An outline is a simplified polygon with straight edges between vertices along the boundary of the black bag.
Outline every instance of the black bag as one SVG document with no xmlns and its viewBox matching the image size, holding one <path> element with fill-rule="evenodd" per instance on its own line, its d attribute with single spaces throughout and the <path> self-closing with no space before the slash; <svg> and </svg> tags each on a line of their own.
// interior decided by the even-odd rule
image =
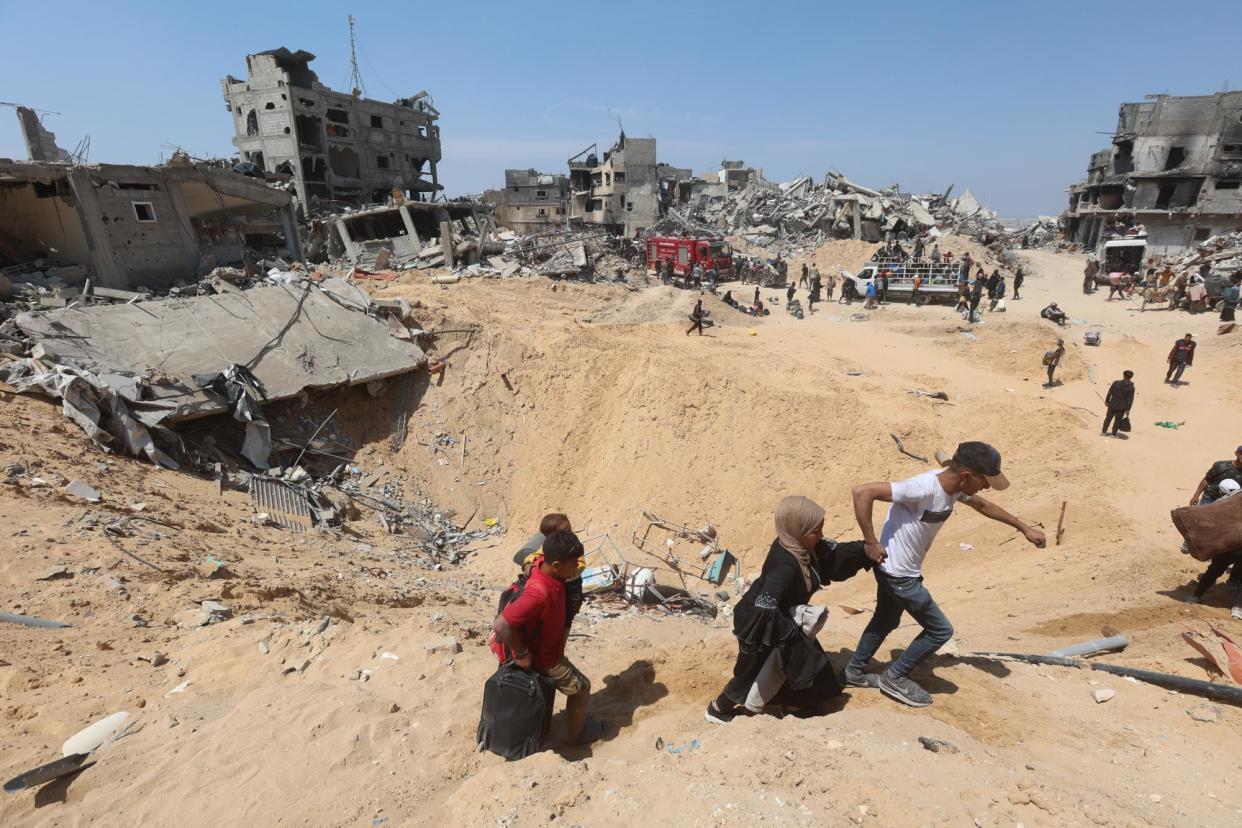
<svg viewBox="0 0 1242 828">
<path fill-rule="evenodd" d="M 1119 417 L 1117 421 L 1117 430 L 1121 432 L 1127 433 L 1131 432 L 1132 427 L 1130 419 L 1128 414 L 1124 414 Z"/>
<path fill-rule="evenodd" d="M 482 712 L 475 739 L 480 750 L 486 749 L 509 760 L 520 759 L 542 750 L 551 723 L 555 686 L 551 679 L 537 672 L 525 670 L 510 662 L 506 662 L 485 683 Z"/>
</svg>

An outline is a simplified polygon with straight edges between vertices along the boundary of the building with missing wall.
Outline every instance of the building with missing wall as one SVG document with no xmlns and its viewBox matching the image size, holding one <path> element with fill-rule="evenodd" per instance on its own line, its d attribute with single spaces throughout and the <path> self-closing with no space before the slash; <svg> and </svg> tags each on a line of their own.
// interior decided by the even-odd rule
<svg viewBox="0 0 1242 828">
<path fill-rule="evenodd" d="M 1107 236 L 1110 227 L 1140 223 L 1146 228 L 1149 249 L 1157 253 L 1174 254 L 1217 234 L 1242 226 L 1242 91 L 1202 96 L 1152 95 L 1142 102 L 1122 104 L 1111 146 L 1092 154 L 1086 179 L 1067 188 L 1070 203 L 1063 217 L 1067 237 L 1091 249 Z"/>
<path fill-rule="evenodd" d="M 413 201 L 430 200 L 441 190 L 436 167 L 441 158 L 438 113 L 426 92 L 387 103 L 331 90 L 322 84 L 309 66 L 315 55 L 305 51 L 291 52 L 284 47 L 247 56 L 248 79 L 242 81 L 229 75 L 220 84 L 235 125 L 234 142 L 242 158 L 266 171 L 291 174 L 297 201 L 305 208 L 323 206 L 326 210 L 387 202 L 394 189 Z"/>
</svg>

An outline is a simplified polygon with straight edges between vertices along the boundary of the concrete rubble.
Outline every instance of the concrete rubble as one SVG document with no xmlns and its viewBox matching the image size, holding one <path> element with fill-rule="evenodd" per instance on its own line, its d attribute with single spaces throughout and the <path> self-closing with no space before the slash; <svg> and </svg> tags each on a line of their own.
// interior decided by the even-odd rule
<svg viewBox="0 0 1242 828">
<path fill-rule="evenodd" d="M 409 309 L 396 308 L 396 326 L 406 330 L 407 337 L 392 336 L 390 324 L 375 317 L 394 315 L 394 308 L 374 307 L 367 293 L 348 281 L 331 277 L 316 283 L 291 271 L 285 281 L 244 290 L 219 282 L 220 292 L 205 296 L 177 297 L 117 305 L 98 305 L 20 314 L 8 327 L 11 336 L 23 342 L 30 356 L 0 366 L 0 374 L 19 391 L 36 391 L 62 400 L 65 410 L 99 445 L 145 456 L 162 465 L 175 466 L 177 462 L 154 445 L 150 431 L 200 417 L 227 412 L 244 425 L 246 434 L 241 452 L 256 468 L 265 469 L 272 449 L 270 430 L 262 415 L 262 405 L 297 396 L 306 390 L 371 383 L 427 366 L 427 357 L 405 328 Z"/>
<path fill-rule="evenodd" d="M 755 176 L 744 188 L 721 195 L 719 189 L 690 187 L 689 200 L 673 206 L 653 228 L 656 233 L 741 237 L 749 244 L 786 257 L 805 255 L 830 239 L 849 238 L 877 242 L 890 237 L 912 237 L 928 231 L 934 237 L 947 232 L 974 237 L 987 245 L 1003 234 L 1003 227 L 994 212 L 982 206 L 969 190 L 958 198 L 950 198 L 952 185 L 944 193 L 920 195 L 904 194 L 896 184 L 880 190 L 863 187 L 832 171 L 817 185 L 809 175 L 778 185 Z"/>
</svg>

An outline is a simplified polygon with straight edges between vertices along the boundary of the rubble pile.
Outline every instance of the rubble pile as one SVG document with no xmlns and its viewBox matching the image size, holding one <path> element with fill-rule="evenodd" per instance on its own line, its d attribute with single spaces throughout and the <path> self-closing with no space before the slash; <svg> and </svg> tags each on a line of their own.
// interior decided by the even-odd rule
<svg viewBox="0 0 1242 828">
<path fill-rule="evenodd" d="M 987 244 L 1005 233 L 994 211 L 982 206 L 969 190 L 958 198 L 949 198 L 952 186 L 943 193 L 916 195 L 901 192 L 897 184 L 878 191 L 858 185 L 838 173 L 828 173 L 818 185 L 808 175 L 779 185 L 758 178 L 742 189 L 721 197 L 706 191 L 693 192 L 687 203 L 673 207 L 653 229 L 656 233 L 736 236 L 753 245 L 785 257 L 806 255 L 826 241 L 848 237 L 877 243 L 892 234 L 898 238 L 911 237 L 927 232 L 936 237 L 946 232 L 966 235 Z"/>
<path fill-rule="evenodd" d="M 1035 222 L 1008 233 L 1011 246 L 1025 248 L 1059 248 L 1064 246 L 1063 237 L 1059 219 L 1051 216 L 1039 216 Z"/>
<path fill-rule="evenodd" d="M 1231 232 L 1211 237 L 1198 245 L 1194 250 L 1183 255 L 1165 262 L 1173 268 L 1175 275 L 1188 274 L 1197 274 L 1204 264 L 1208 265 L 1211 273 L 1220 275 L 1226 279 L 1231 279 L 1236 275 L 1242 274 L 1242 230 L 1236 230 Z"/>
</svg>

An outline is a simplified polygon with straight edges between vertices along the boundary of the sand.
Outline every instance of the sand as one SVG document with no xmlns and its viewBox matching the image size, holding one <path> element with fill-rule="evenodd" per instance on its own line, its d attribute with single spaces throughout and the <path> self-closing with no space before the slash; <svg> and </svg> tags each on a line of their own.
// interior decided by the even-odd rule
<svg viewBox="0 0 1242 828">
<path fill-rule="evenodd" d="M 690 524 L 712 521 L 753 576 L 772 537 L 772 510 L 782 494 L 806 493 L 827 507 L 827 535 L 856 538 L 847 493 L 854 483 L 911 476 L 926 466 L 897 452 L 890 431 L 924 457 L 964 439 L 988 439 L 1002 451 L 1013 488 L 994 499 L 1051 531 L 1063 500 L 1070 502 L 1064 543 L 1041 550 L 972 513 L 956 515 L 941 532 L 926 567 L 928 585 L 956 627 L 955 650 L 1045 652 L 1118 626 L 1133 642 L 1111 662 L 1205 679 L 1204 666 L 1178 635 L 1211 622 L 1242 634 L 1219 591 L 1198 607 L 1178 600 L 1202 566 L 1179 553 L 1167 512 L 1186 502 L 1209 462 L 1231 454 L 1239 395 L 1231 378 L 1240 335 L 1215 338 L 1216 317 L 1153 311 L 1080 293 L 1082 257 L 1031 250 L 1024 297 L 962 337 L 963 322 L 946 307 L 886 306 L 859 322 L 834 303 L 799 322 L 782 312 L 753 320 L 707 297 L 716 325 L 703 338 L 684 335 L 694 295 L 657 286 L 641 290 L 534 280 L 475 280 L 441 288 L 409 275 L 379 293 L 416 300 L 426 329 L 480 326 L 478 334 L 444 336 L 445 377 L 369 398 L 364 391 L 319 393 L 276 413 L 317 423 L 336 407 L 341 435 L 361 447 L 356 461 L 462 515 L 497 518 L 508 534 L 482 543 L 462 567 L 424 571 L 368 516 L 352 522 L 340 538 L 254 525 L 248 497 L 201 479 L 98 453 L 51 403 L 1 394 L 0 465 L 30 462 L 32 475 L 84 480 L 105 493 L 91 505 L 24 482 L 0 488 L 6 536 L 1 608 L 73 623 L 61 631 L 0 625 L 0 747 L 6 778 L 54 758 L 70 734 L 117 709 L 137 713 L 141 729 L 96 752 L 98 763 L 67 783 L 0 799 L 0 825 L 293 825 L 771 824 L 1236 824 L 1242 711 L 1097 673 L 938 656 L 917 673 L 936 703 L 916 712 L 866 690 L 846 694 L 831 715 L 808 720 L 755 717 L 720 727 L 703 722 L 702 710 L 728 677 L 736 650 L 728 622 L 594 607 L 575 626 L 568 653 L 594 681 L 593 715 L 605 722 L 605 739 L 588 749 L 555 748 L 513 765 L 473 748 L 482 684 L 496 666 L 484 643 L 498 591 L 512 578 L 510 555 L 546 510 L 566 510 L 586 537 L 608 532 L 635 562 L 649 562 L 625 544 L 641 508 Z M 831 615 L 820 639 L 839 667 L 865 625 L 875 592 L 867 575 L 818 593 Z M 1136 371 L 1135 431 L 1129 441 L 1100 438 L 1101 395 L 1125 367 Z M 1188 329 L 1203 340 L 1184 387 L 1161 384 L 1167 348 Z M 1105 333 L 1101 348 L 1083 346 L 1084 323 L 1061 332 L 1036 317 L 1049 299 Z M 233 619 L 187 630 L 176 623 L 203 598 L 225 602 Z M 1040 356 L 1062 334 L 1069 344 L 1060 387 L 1044 390 Z M 467 454 L 441 465 L 424 444 L 436 430 L 466 438 Z M 108 539 L 99 526 L 120 516 L 139 517 L 130 536 Z M 198 570 L 208 556 L 227 562 L 227 576 L 208 580 Z M 917 629 L 906 620 L 880 654 L 901 649 Z M 423 644 L 450 634 L 463 652 L 429 653 Z M 920 735 L 948 741 L 958 752 L 923 750 Z M 867 252 L 823 250 L 823 267 Z M 58 564 L 73 578 L 35 581 Z M 397 448 L 389 436 L 404 419 L 408 438 Z M 1117 693 L 1102 705 L 1091 696 L 1101 686 Z M 910 394 L 943 389 L 948 403 Z M 167 654 L 159 668 L 138 657 Z"/>
</svg>

